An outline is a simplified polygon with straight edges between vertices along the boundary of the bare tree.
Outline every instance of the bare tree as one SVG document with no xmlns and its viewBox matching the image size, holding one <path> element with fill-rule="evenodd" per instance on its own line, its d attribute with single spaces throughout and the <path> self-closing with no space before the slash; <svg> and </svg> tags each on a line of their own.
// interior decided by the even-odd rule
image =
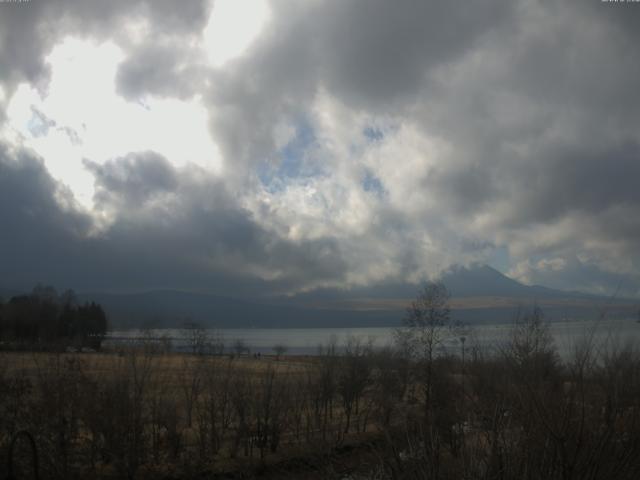
<svg viewBox="0 0 640 480">
<path fill-rule="evenodd" d="M 327 441 L 327 433 L 329 433 L 330 422 L 333 418 L 333 404 L 337 389 L 338 358 L 337 351 L 337 339 L 333 336 L 326 346 L 320 346 L 318 352 L 319 356 L 318 361 L 315 366 L 316 370 L 316 381 L 318 385 L 319 402 L 315 406 L 315 411 L 321 415 L 316 415 L 320 420 L 320 426 L 323 441 Z"/>
<path fill-rule="evenodd" d="M 442 346 L 443 341 L 448 335 L 447 331 L 451 326 L 449 301 L 450 295 L 444 284 L 439 282 L 427 282 L 422 288 L 416 298 L 409 307 L 403 320 L 403 327 L 396 330 L 396 342 L 401 350 L 405 350 L 414 358 L 423 365 L 421 377 L 424 392 L 425 412 L 427 416 L 432 395 L 433 371 L 433 364 L 436 350 Z"/>
<path fill-rule="evenodd" d="M 276 354 L 277 358 L 277 360 L 280 360 L 281 356 L 282 356 L 288 351 L 288 347 L 282 343 L 278 343 L 273 346 L 273 350 Z"/>
<path fill-rule="evenodd" d="M 209 343 L 210 343 L 207 330 L 198 323 L 188 320 L 184 323 L 182 334 L 186 344 L 192 354 L 204 354 Z"/>
<path fill-rule="evenodd" d="M 250 351 L 250 350 L 248 346 L 244 340 L 240 338 L 239 338 L 234 341 L 233 345 L 233 349 L 235 352 L 237 356 L 241 356 L 246 353 L 247 355 Z"/>
<path fill-rule="evenodd" d="M 236 374 L 232 380 L 230 387 L 231 391 L 231 402 L 234 408 L 234 432 L 230 453 L 231 458 L 235 458 L 241 446 L 244 445 L 244 452 L 245 456 L 249 456 L 249 440 L 251 425 L 251 411 L 250 413 L 252 395 L 251 386 L 247 377 L 241 374 Z"/>
<path fill-rule="evenodd" d="M 549 329 L 549 325 L 545 322 L 543 312 L 538 306 L 534 306 L 533 310 L 528 314 L 523 315 L 518 312 L 506 354 L 509 359 L 523 370 L 533 373 L 537 372 L 542 374 L 556 367 L 559 362 L 552 335 Z"/>
<path fill-rule="evenodd" d="M 343 361 L 338 373 L 337 388 L 342 400 L 346 421 L 344 433 L 348 433 L 351 425 L 352 414 L 358 415 L 360 406 L 360 401 L 370 381 L 372 364 L 370 356 L 372 348 L 371 343 L 365 344 L 359 338 L 351 336 L 347 339 Z"/>
<path fill-rule="evenodd" d="M 203 401 L 198 403 L 199 434 L 202 453 L 209 451 L 216 455 L 221 447 L 233 420 L 234 408 L 232 394 L 233 380 L 238 373 L 234 367 L 234 363 L 229 361 L 221 365 L 215 360 L 208 365 L 208 367 L 204 373 L 203 394 L 202 392 Z"/>
<path fill-rule="evenodd" d="M 187 427 L 191 428 L 192 424 L 194 406 L 196 405 L 202 391 L 202 385 L 204 373 L 204 366 L 202 358 L 198 358 L 192 363 L 193 357 L 184 357 L 182 367 L 180 378 L 180 385 L 185 402 L 186 418 Z"/>
<path fill-rule="evenodd" d="M 213 355 L 223 355 L 225 348 L 225 340 L 223 335 L 216 328 L 209 336 L 208 334 L 207 353 Z"/>
<path fill-rule="evenodd" d="M 388 428 L 391 423 L 393 413 L 400 408 L 408 387 L 409 379 L 408 359 L 390 348 L 386 348 L 379 351 L 371 358 L 374 368 L 373 382 L 374 382 L 373 396 L 377 410 L 376 420 L 382 428 Z"/>
<path fill-rule="evenodd" d="M 258 381 L 253 389 L 252 411 L 254 419 L 254 430 L 255 440 L 260 453 L 260 459 L 264 458 L 267 446 L 271 452 L 275 453 L 279 445 L 284 427 L 285 420 L 288 410 L 287 405 L 288 392 L 286 379 L 282 379 L 283 373 L 277 374 L 275 369 L 270 364 L 267 369 L 263 370 Z"/>
<path fill-rule="evenodd" d="M 427 282 L 422 288 L 415 299 L 407 309 L 403 322 L 403 328 L 396 330 L 396 337 L 399 343 L 403 343 L 408 347 L 411 354 L 419 359 L 430 361 L 432 360 L 436 350 L 441 344 L 446 335 L 446 328 L 451 325 L 449 301 L 450 295 L 444 284 L 437 282 Z"/>
</svg>

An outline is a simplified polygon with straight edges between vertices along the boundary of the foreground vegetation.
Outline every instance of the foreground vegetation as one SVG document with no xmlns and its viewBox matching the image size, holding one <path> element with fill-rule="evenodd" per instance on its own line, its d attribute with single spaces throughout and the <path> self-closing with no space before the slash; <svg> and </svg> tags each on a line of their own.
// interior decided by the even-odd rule
<svg viewBox="0 0 640 480">
<path fill-rule="evenodd" d="M 40 478 L 248 478 L 497 479 L 640 479 L 640 354 L 634 345 L 615 344 L 594 345 L 589 334 L 577 340 L 571 356 L 561 360 L 538 310 L 516 322 L 510 341 L 489 351 L 476 348 L 472 338 L 465 337 L 460 356 L 447 356 L 439 350 L 445 334 L 451 336 L 446 291 L 435 287 L 425 290 L 410 309 L 394 349 L 376 350 L 360 339 L 351 338 L 339 353 L 335 345 L 324 346 L 314 358 L 168 354 L 153 340 L 109 353 L 39 353 L 7 352 L 0 354 L 0 456 L 13 459 L 11 469 L 18 478 L 31 478 L 35 466 L 30 439 L 36 447 Z"/>
</svg>

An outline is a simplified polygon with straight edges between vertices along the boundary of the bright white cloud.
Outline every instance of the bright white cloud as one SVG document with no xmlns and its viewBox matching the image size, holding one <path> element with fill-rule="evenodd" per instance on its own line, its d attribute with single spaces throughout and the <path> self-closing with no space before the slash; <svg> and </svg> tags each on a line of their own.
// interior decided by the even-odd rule
<svg viewBox="0 0 640 480">
<path fill-rule="evenodd" d="M 54 177 L 71 188 L 78 202 L 91 209 L 93 193 L 93 178 L 82 163 L 85 158 L 98 163 L 136 151 L 153 150 L 164 156 L 174 165 L 196 164 L 212 172 L 218 172 L 221 164 L 220 154 L 207 129 L 208 114 L 198 98 L 186 102 L 173 99 L 148 98 L 142 103 L 130 103 L 116 94 L 114 78 L 123 55 L 117 46 L 110 42 L 98 44 L 72 38 L 68 38 L 53 49 L 47 59 L 53 75 L 47 92 L 42 98 L 33 87 L 26 84 L 20 86 L 10 101 L 8 111 L 9 127 L 17 134 L 22 144 L 35 150 L 45 161 L 47 168 Z"/>
<path fill-rule="evenodd" d="M 266 0 L 216 0 L 208 23 L 204 31 L 205 48 L 211 63 L 218 68 L 228 61 L 242 54 L 250 45 L 260 32 L 269 19 L 270 11 Z"/>
</svg>

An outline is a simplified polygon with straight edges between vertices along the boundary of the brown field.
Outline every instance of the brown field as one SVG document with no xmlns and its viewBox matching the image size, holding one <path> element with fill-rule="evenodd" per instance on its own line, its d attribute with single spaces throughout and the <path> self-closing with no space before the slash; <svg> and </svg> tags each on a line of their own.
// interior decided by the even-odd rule
<svg viewBox="0 0 640 480">
<path fill-rule="evenodd" d="M 71 471 L 111 478 L 134 475 L 144 478 L 163 472 L 184 472 L 191 467 L 217 474 L 259 470 L 276 476 L 289 469 L 288 462 L 298 463 L 305 468 L 314 463 L 314 457 L 351 443 L 359 444 L 370 436 L 372 424 L 368 421 L 352 423 L 349 432 L 345 432 L 344 415 L 337 400 L 318 401 L 314 414 L 299 394 L 314 378 L 321 363 L 315 357 L 237 356 L 206 356 L 149 352 L 137 348 L 115 353 L 78 353 L 0 352 L 0 375 L 14 399 L 6 397 L 0 408 L 22 418 L 3 426 L 0 445 L 5 451 L 10 436 L 5 433 L 25 429 L 37 437 L 56 437 L 59 424 L 51 417 L 60 416 L 60 424 L 75 423 L 66 449 L 77 450 L 75 462 L 69 461 L 57 475 L 65 477 Z M 146 443 L 144 451 L 136 452 L 136 445 L 127 445 L 138 457 L 150 457 L 151 462 L 143 462 L 141 458 L 126 458 L 131 452 L 108 445 L 111 433 L 129 442 Z M 104 426 L 91 427 L 101 414 L 113 417 L 110 421 L 123 423 L 123 432 L 108 432 Z M 51 439 L 36 438 L 37 442 L 55 450 L 57 446 Z M 47 410 L 47 419 L 33 413 L 37 410 Z M 219 432 L 211 431 L 215 423 L 220 421 Z M 284 418 L 296 409 L 296 419 Z M 102 458 L 95 452 L 103 448 Z M 13 399 L 22 405 L 11 405 Z"/>
<path fill-rule="evenodd" d="M 28 376 L 34 376 L 43 365 L 47 365 L 53 361 L 70 362 L 78 361 L 82 363 L 88 375 L 96 375 L 112 373 L 120 369 L 128 354 L 115 352 L 70 353 L 29 352 L 0 352 L 0 366 L 6 374 L 14 374 L 18 373 Z M 299 373 L 304 372 L 307 367 L 315 361 L 313 356 L 288 356 L 279 359 L 274 355 L 262 355 L 259 359 L 247 355 L 239 357 L 234 355 L 233 362 L 235 367 L 246 373 L 252 372 L 257 373 L 262 372 L 266 369 L 272 368 L 279 372 Z M 169 378 L 178 376 L 184 369 L 185 363 L 192 364 L 202 362 L 214 368 L 220 368 L 229 363 L 230 356 L 202 356 L 177 353 L 165 353 L 152 356 L 154 368 L 162 370 Z"/>
<path fill-rule="evenodd" d="M 342 355 L 329 348 L 317 357 L 218 356 L 163 353 L 149 344 L 110 353 L 52 353 L 0 352 L 0 472 L 0 478 L 7 478 L 9 456 L 16 478 L 32 478 L 34 463 L 28 439 L 33 438 L 37 450 L 40 478 L 154 478 L 384 479 L 523 478 L 568 479 L 640 479 L 640 354 L 634 345 L 609 350 L 587 344 L 566 362 L 560 360 L 543 327 L 535 323 L 524 326 L 505 350 L 492 356 L 470 346 L 465 363 L 454 357 L 410 356 L 401 350 L 375 351 L 354 339 Z"/>
</svg>

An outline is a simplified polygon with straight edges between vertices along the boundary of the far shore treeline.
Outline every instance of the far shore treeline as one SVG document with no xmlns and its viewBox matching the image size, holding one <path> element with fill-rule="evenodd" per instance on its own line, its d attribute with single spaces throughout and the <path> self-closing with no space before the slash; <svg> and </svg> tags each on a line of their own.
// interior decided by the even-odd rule
<svg viewBox="0 0 640 480">
<path fill-rule="evenodd" d="M 7 347 L 18 347 L 23 344 L 29 344 L 29 348 L 36 346 L 50 348 L 55 346 L 99 349 L 108 327 L 107 317 L 102 307 L 94 302 L 79 304 L 74 291 L 68 290 L 59 295 L 53 287 L 38 285 L 33 290 L 31 294 L 14 296 L 5 302 L 0 298 L 0 345 Z"/>
</svg>

